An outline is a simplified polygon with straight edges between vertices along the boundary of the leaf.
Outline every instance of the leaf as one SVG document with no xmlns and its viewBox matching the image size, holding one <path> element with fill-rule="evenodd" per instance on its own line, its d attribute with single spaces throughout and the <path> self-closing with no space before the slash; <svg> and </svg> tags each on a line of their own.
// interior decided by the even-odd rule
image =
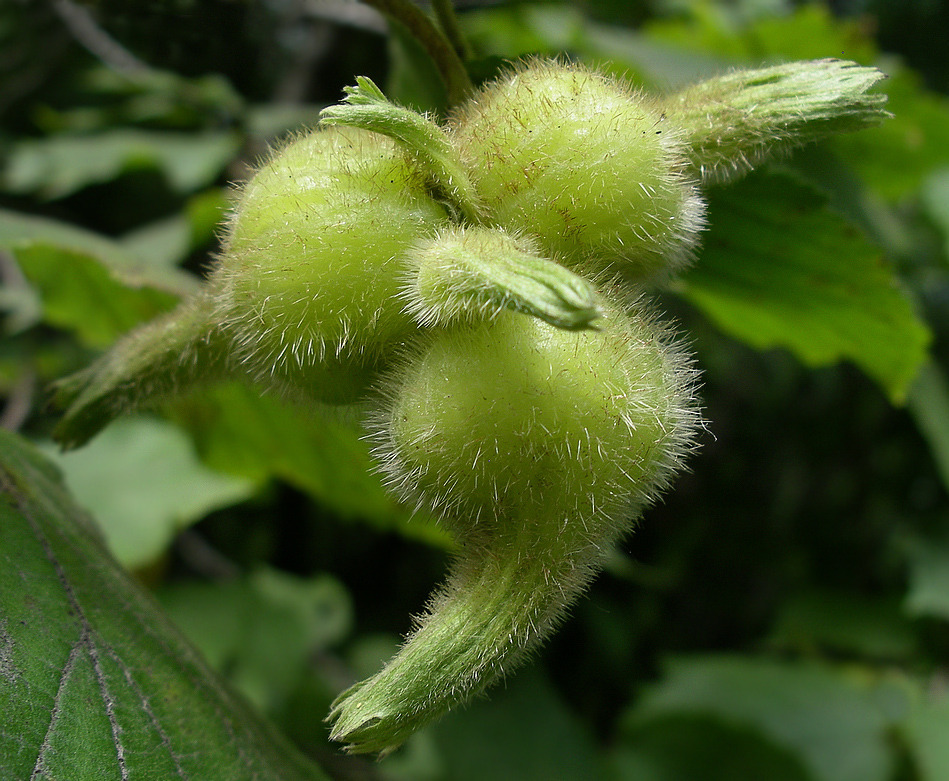
<svg viewBox="0 0 949 781">
<path fill-rule="evenodd" d="M 217 187 L 189 198 L 184 210 L 175 214 L 141 226 L 123 235 L 119 240 L 122 247 L 150 268 L 160 268 L 174 266 L 185 260 L 193 250 L 203 247 L 211 242 L 229 204 L 226 193 Z"/>
<path fill-rule="evenodd" d="M 155 603 L 110 557 L 87 518 L 68 496 L 53 467 L 19 437 L 0 430 L 0 592 L 3 596 L 0 618 L 0 710 L 5 716 L 0 732 L 0 777 L 7 779 L 45 778 L 49 781 L 102 781 L 106 779 L 165 779 L 314 781 L 326 777 L 228 689 L 177 631 Z"/>
<path fill-rule="evenodd" d="M 878 127 L 835 139 L 834 148 L 840 157 L 856 169 L 871 188 L 889 201 L 904 199 L 920 188 L 934 169 L 949 164 L 949 98 L 929 92 L 922 87 L 917 76 L 911 72 L 893 67 L 888 69 L 890 77 L 884 88 L 890 98 L 886 107 L 894 116 Z"/>
<path fill-rule="evenodd" d="M 0 208 L 0 246 L 14 251 L 20 248 L 33 246 L 38 243 L 58 247 L 97 258 L 105 264 L 118 268 L 134 264 L 134 257 L 118 244 L 104 236 L 68 223 L 48 218 L 25 214 Z"/>
<path fill-rule="evenodd" d="M 949 621 L 949 541 L 929 540 L 920 538 L 910 542 L 908 551 L 909 567 L 909 584 L 905 604 L 906 611 L 912 616 L 927 616 Z"/>
<path fill-rule="evenodd" d="M 949 700 L 944 691 L 941 695 L 927 696 L 915 705 L 908 719 L 901 726 L 901 731 L 913 755 L 918 772 L 918 781 L 943 781 L 949 777 Z"/>
<path fill-rule="evenodd" d="M 92 514 L 102 529 L 110 551 L 126 568 L 135 569 L 151 563 L 165 551 L 177 533 L 214 510 L 242 501 L 252 495 L 256 486 L 252 481 L 212 471 L 198 461 L 191 438 L 173 424 L 152 418 L 135 417 L 118 420 L 84 448 L 61 454 L 52 444 L 43 449 L 63 472 L 65 483 L 79 504 Z"/>
<path fill-rule="evenodd" d="M 853 361 L 885 389 L 892 399 L 900 402 L 925 359 L 930 335 L 875 248 L 849 224 L 826 207 L 826 195 L 786 173 L 754 174 L 734 187 L 716 191 L 711 199 L 711 226 L 696 266 L 681 279 L 680 293 L 710 317 L 720 329 L 758 349 L 785 347 L 808 366 L 822 366 L 842 360 Z"/>
<path fill-rule="evenodd" d="M 170 293 L 150 287 L 127 287 L 119 281 L 95 257 L 45 244 L 34 244 L 17 251 L 16 258 L 26 277 L 40 292 L 46 322 L 59 328 L 74 331 L 81 342 L 92 347 L 108 347 L 121 335 L 139 324 L 172 309 L 178 300 Z"/>
<path fill-rule="evenodd" d="M 764 62 L 817 59 L 838 57 L 870 65 L 877 53 L 871 39 L 857 20 L 838 20 L 825 5 L 810 4 L 799 7 L 787 14 L 775 15 L 764 12 L 759 19 L 742 18 L 723 5 L 710 3 L 693 3 L 684 8 L 686 19 L 664 19 L 650 23 L 645 27 L 649 37 L 692 53 L 703 53 L 724 57 L 736 62 L 752 62 L 758 67 Z"/>
<path fill-rule="evenodd" d="M 637 729 L 653 720 L 675 716 L 698 716 L 715 717 L 728 725 L 757 731 L 773 744 L 795 754 L 817 781 L 887 781 L 893 762 L 887 739 L 888 721 L 870 692 L 831 668 L 807 664 L 789 664 L 735 656 L 676 658 L 668 662 L 664 679 L 642 697 L 627 718 L 627 729 Z"/>
<path fill-rule="evenodd" d="M 929 175 L 925 182 L 921 193 L 922 203 L 929 217 L 939 229 L 943 238 L 945 255 L 949 258 L 949 167 L 943 167 Z"/>
<path fill-rule="evenodd" d="M 197 280 L 191 275 L 172 268 L 150 267 L 120 244 L 96 233 L 59 221 L 0 209 L 0 247 L 11 252 L 22 270 L 42 299 L 44 317 L 51 325 L 74 331 L 88 346 L 103 347 L 112 343 L 117 336 L 138 324 L 172 308 L 178 299 L 197 288 Z"/>
<path fill-rule="evenodd" d="M 415 521 L 384 489 L 380 480 L 374 473 L 368 446 L 360 436 L 357 421 L 340 419 L 345 413 L 326 407 L 323 414 L 281 400 L 244 385 L 232 384 L 218 387 L 175 404 L 174 415 L 194 437 L 203 461 L 213 468 L 259 480 L 276 477 L 304 491 L 346 519 L 362 519 L 383 530 L 396 530 L 409 537 L 442 547 L 452 546 L 448 534 L 424 519 Z"/>
<path fill-rule="evenodd" d="M 391 99 L 402 105 L 420 111 L 431 111 L 437 113 L 443 113 L 447 105 L 447 94 L 444 80 L 428 53 L 416 38 L 403 25 L 397 23 L 390 23 L 388 42 L 388 53 L 391 66 L 385 90 Z"/>
<path fill-rule="evenodd" d="M 806 653 L 820 648 L 884 660 L 904 660 L 912 657 L 916 648 L 915 638 L 911 624 L 902 611 L 898 601 L 817 589 L 792 596 L 779 612 L 768 641 L 779 647 Z"/>
<path fill-rule="evenodd" d="M 286 701 L 299 683 L 314 655 L 341 641 L 351 631 L 352 607 L 348 594 L 341 584 L 328 575 L 304 578 L 263 567 L 248 577 L 221 583 L 193 583 L 179 584 L 160 590 L 159 599 L 174 621 L 217 670 L 255 704 L 263 708 Z"/>
<path fill-rule="evenodd" d="M 941 366 L 932 361 L 922 368 L 911 388 L 906 405 L 915 420 L 918 429 L 927 442 L 944 487 L 949 491 L 949 382 Z"/>
<path fill-rule="evenodd" d="M 724 723 L 714 718 L 682 715 L 653 719 L 627 734 L 610 759 L 618 781 L 697 781 L 734 781 L 738 779 L 766 779 L 770 781 L 807 781 L 811 778 L 794 754 L 773 744 L 758 731 Z"/>
<path fill-rule="evenodd" d="M 56 135 L 44 139 L 19 141 L 10 148 L 2 181 L 3 187 L 12 193 L 33 193 L 50 200 L 62 198 L 91 185 L 112 181 L 128 170 L 156 168 L 164 174 L 170 186 L 178 193 L 190 193 L 213 183 L 239 150 L 240 140 L 235 132 L 178 133 L 129 129 L 115 129 L 88 135 Z"/>
<path fill-rule="evenodd" d="M 582 725 L 561 700 L 547 679 L 535 668 L 525 670 L 512 679 L 504 690 L 495 692 L 489 700 L 477 701 L 465 709 L 450 714 L 432 729 L 448 779 L 452 781 L 550 781 L 595 781 L 604 777 L 597 769 L 598 763 L 594 744 Z"/>
</svg>

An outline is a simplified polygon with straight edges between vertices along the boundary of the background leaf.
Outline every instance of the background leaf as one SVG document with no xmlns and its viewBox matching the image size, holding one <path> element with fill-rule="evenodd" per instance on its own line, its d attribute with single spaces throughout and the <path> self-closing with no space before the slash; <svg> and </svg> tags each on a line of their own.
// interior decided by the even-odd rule
<svg viewBox="0 0 949 781">
<path fill-rule="evenodd" d="M 909 542 L 909 575 L 910 581 L 905 606 L 908 613 L 915 616 L 929 616 L 949 621 L 949 543 L 936 539 L 917 538 Z"/>
<path fill-rule="evenodd" d="M 441 752 L 446 781 L 549 781 L 599 781 L 606 778 L 589 736 L 553 690 L 549 682 L 536 670 L 527 670 L 518 675 L 489 701 L 476 702 L 467 708 L 450 714 L 433 729 L 435 743 Z"/>
<path fill-rule="evenodd" d="M 651 720 L 628 732 L 620 746 L 612 755 L 611 762 L 618 781 L 697 781 L 735 781 L 739 779 L 767 779 L 771 781 L 805 781 L 812 778 L 795 753 L 776 745 L 759 731 L 707 717 L 691 715 L 670 716 Z"/>
<path fill-rule="evenodd" d="M 405 535 L 443 547 L 451 547 L 448 534 L 423 516 L 413 520 L 408 508 L 401 507 L 385 490 L 374 471 L 368 445 L 361 437 L 358 411 L 329 408 L 308 410 L 245 385 L 227 384 L 174 404 L 175 416 L 193 435 L 202 459 L 213 468 L 259 481 L 273 477 L 279 478 L 304 491 L 346 519 L 359 519 L 385 530 L 397 529 Z"/>
<path fill-rule="evenodd" d="M 893 399 L 901 400 L 925 359 L 930 334 L 884 264 L 880 252 L 844 220 L 827 209 L 821 192 L 787 174 L 752 175 L 732 188 L 715 191 L 710 199 L 710 229 L 705 238 L 700 260 L 683 278 L 678 289 L 726 332 L 759 349 L 785 346 L 809 366 L 818 366 L 851 359 L 886 389 Z"/>
<path fill-rule="evenodd" d="M 21 141 L 10 149 L 1 183 L 7 190 L 17 193 L 35 193 L 50 200 L 64 197 L 91 185 L 111 181 L 126 171 L 145 168 L 156 168 L 162 172 L 173 189 L 181 193 L 190 193 L 213 183 L 227 164 L 235 157 L 240 141 L 236 134 L 229 132 L 209 132 L 201 134 L 183 134 L 132 129 L 117 129 L 90 135 L 62 135 L 40 140 Z"/>
<path fill-rule="evenodd" d="M 288 700 L 309 668 L 309 660 L 344 639 L 352 629 L 352 606 L 348 594 L 339 582 L 325 574 L 303 579 L 270 568 L 261 568 L 245 577 L 235 578 L 223 583 L 189 582 L 160 589 L 159 599 L 173 620 L 206 657 L 214 668 L 225 676 L 245 697 L 262 709 L 277 709 Z M 305 726 L 307 730 L 325 730 L 313 724 Z"/>
<path fill-rule="evenodd" d="M 167 549 L 175 534 L 201 519 L 211 511 L 246 500 L 258 487 L 253 481 L 215 472 L 202 465 L 195 454 L 192 441 L 182 430 L 170 423 L 147 417 L 132 417 L 117 420 L 84 448 L 63 454 L 51 444 L 44 450 L 62 471 L 66 485 L 78 503 L 91 513 L 102 530 L 109 549 L 119 562 L 132 570 L 150 564 Z"/>
<path fill-rule="evenodd" d="M 779 663 L 760 658 L 743 658 L 735 656 L 677 658 L 668 662 L 665 679 L 645 695 L 629 715 L 629 724 L 634 727 L 658 718 L 676 714 L 715 716 L 728 724 L 757 730 L 772 743 L 796 754 L 810 774 L 819 781 L 871 781 L 888 779 L 892 762 L 886 736 L 888 721 L 870 693 L 831 668 L 817 665 Z"/>
<path fill-rule="evenodd" d="M 16 258 L 26 277 L 38 291 L 42 301 L 45 322 L 62 329 L 74 331 L 81 342 L 92 347 L 106 347 L 135 326 L 173 309 L 178 300 L 173 294 L 150 287 L 131 287 L 115 279 L 95 257 L 44 244 L 34 244 L 16 251 Z"/>
<path fill-rule="evenodd" d="M 949 699 L 944 691 L 940 694 L 930 695 L 920 698 L 903 729 L 903 733 L 909 742 L 919 769 L 921 781 L 940 781 L 949 777 L 949 741 L 946 737 L 949 733 Z"/>
</svg>

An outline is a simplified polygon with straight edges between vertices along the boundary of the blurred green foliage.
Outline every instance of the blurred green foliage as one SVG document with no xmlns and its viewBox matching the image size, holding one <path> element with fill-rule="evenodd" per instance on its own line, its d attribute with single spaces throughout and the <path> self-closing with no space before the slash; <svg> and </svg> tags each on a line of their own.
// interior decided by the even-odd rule
<svg viewBox="0 0 949 781">
<path fill-rule="evenodd" d="M 461 3 L 461 23 L 475 51 L 472 73 L 488 79 L 508 58 L 560 54 L 597 63 L 651 89 L 668 88 L 729 67 L 801 58 L 842 57 L 883 68 L 893 118 L 881 127 L 798 151 L 732 187 L 710 192 L 710 227 L 695 269 L 657 299 L 690 337 L 701 370 L 708 432 L 691 468 L 662 506 L 652 509 L 535 664 L 483 701 L 451 714 L 379 764 L 337 756 L 321 722 L 335 693 L 383 662 L 443 572 L 452 541 L 383 493 L 352 419 L 329 418 L 227 385 L 159 409 L 164 421 L 136 419 L 126 448 L 119 425 L 65 466 L 68 481 L 91 475 L 75 492 L 104 524 L 128 524 L 121 553 L 211 664 L 333 778 L 444 781 L 475 779 L 939 781 L 949 778 L 949 382 L 949 117 L 946 10 L 940 3 L 863 0 L 803 4 L 782 0 L 588 0 L 574 3 Z M 359 74 L 378 80 L 392 98 L 437 112 L 445 108 L 428 62 L 403 34 L 383 36 L 377 19 L 283 0 L 44 4 L 15 0 L 0 6 L 0 266 L 2 425 L 35 442 L 46 442 L 56 416 L 46 405 L 48 383 L 84 365 L 122 333 L 174 305 L 212 261 L 228 190 L 278 136 L 306 125 Z M 13 608 L 0 596 L 0 671 L 11 681 L 5 648 L 52 639 L 67 647 L 72 623 L 36 636 L 11 635 Z M 23 520 L 33 488 L 23 488 L 22 440 L 7 449 L 2 489 Z M 104 630 L 115 658 L 137 658 L 136 635 L 117 618 Z M 28 736 L 44 716 L 3 708 L 0 734 Z M 24 566 L 18 537 L 6 536 L 0 549 L 0 571 Z M 125 609 L 99 597 L 81 566 L 73 575 L 101 612 Z M 114 511 L 121 488 L 148 503 L 148 512 Z M 12 765 L 9 742 L 0 744 L 0 769 Z M 133 687 L 125 705 L 144 699 Z"/>
</svg>

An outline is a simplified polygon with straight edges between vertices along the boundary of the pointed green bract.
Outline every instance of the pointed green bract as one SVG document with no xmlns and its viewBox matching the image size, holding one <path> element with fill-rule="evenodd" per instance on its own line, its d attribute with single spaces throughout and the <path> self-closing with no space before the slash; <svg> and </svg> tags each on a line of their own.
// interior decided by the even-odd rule
<svg viewBox="0 0 949 781">
<path fill-rule="evenodd" d="M 120 340 L 108 353 L 84 370 L 56 383 L 55 398 L 58 405 L 66 410 L 55 431 L 55 438 L 66 448 L 78 447 L 87 441 L 117 416 L 156 402 L 199 384 L 223 379 L 230 370 L 228 340 L 215 321 L 213 302 L 200 295 L 173 312 L 146 325 Z"/>
<path fill-rule="evenodd" d="M 589 327 L 600 316 L 592 283 L 557 263 L 541 256 L 530 239 L 513 237 L 503 231 L 480 228 L 456 228 L 418 245 L 406 257 L 411 272 L 405 294 L 410 309 L 422 325 L 449 325 L 456 321 L 490 317 L 505 309 L 527 313 L 557 327 L 572 330 Z"/>
<path fill-rule="evenodd" d="M 477 221 L 480 209 L 476 193 L 466 170 L 461 166 L 445 132 L 438 124 L 414 111 L 391 103 L 374 83 L 366 77 L 357 77 L 357 86 L 346 89 L 345 105 L 330 106 L 320 113 L 322 124 L 355 127 L 388 136 L 400 142 L 408 153 L 413 156 L 431 180 L 435 190 L 466 220 Z"/>
<path fill-rule="evenodd" d="M 801 145 L 833 134 L 850 132 L 877 125 L 889 115 L 885 112 L 886 95 L 868 91 L 886 77 L 877 69 L 842 60 L 827 59 L 791 63 L 755 70 L 739 70 L 701 82 L 666 98 L 662 104 L 666 117 L 684 131 L 688 159 L 705 182 L 721 182 L 746 173 L 768 155 L 783 148 Z"/>
</svg>

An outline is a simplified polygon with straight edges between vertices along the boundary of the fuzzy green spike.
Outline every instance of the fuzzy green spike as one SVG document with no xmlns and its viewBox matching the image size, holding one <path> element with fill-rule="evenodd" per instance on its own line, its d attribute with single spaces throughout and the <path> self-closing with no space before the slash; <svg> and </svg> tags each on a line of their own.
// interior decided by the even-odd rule
<svg viewBox="0 0 949 781">
<path fill-rule="evenodd" d="M 667 119 L 686 133 L 687 153 L 694 168 L 706 182 L 720 182 L 743 175 L 773 151 L 807 143 L 832 134 L 855 131 L 876 125 L 890 115 L 885 111 L 886 95 L 868 92 L 871 87 L 887 77 L 878 69 L 836 59 L 789 63 L 761 69 L 736 71 L 698 83 L 666 98 L 664 108 Z"/>
<path fill-rule="evenodd" d="M 60 381 L 54 386 L 55 402 L 67 410 L 54 432 L 55 439 L 65 448 L 74 448 L 84 444 L 116 417 L 184 391 L 196 385 L 217 380 L 226 376 L 228 368 L 228 339 L 214 324 L 214 306 L 208 298 L 199 296 L 183 304 L 172 313 L 156 320 L 124 337 L 105 355 L 86 369 Z"/>
<path fill-rule="evenodd" d="M 467 229 L 455 228 L 417 246 L 406 258 L 414 271 L 405 292 L 411 310 L 422 325 L 445 325 L 457 320 L 491 317 L 504 309 L 524 312 L 559 328 L 574 330 L 588 328 L 600 315 L 591 283 L 554 261 L 540 256 L 532 242 L 525 238 L 517 239 L 502 231 L 476 227 Z"/>
</svg>

